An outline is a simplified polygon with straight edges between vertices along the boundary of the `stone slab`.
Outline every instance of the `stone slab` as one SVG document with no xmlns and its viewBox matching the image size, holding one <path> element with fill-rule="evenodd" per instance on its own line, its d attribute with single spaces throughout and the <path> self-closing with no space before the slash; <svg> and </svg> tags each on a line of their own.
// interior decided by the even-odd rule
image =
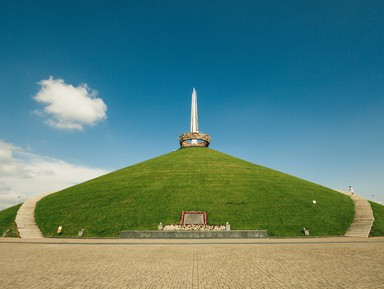
<svg viewBox="0 0 384 289">
<path fill-rule="evenodd" d="M 204 217 L 202 213 L 197 214 L 197 213 L 194 214 L 188 213 L 186 215 L 185 213 L 183 225 L 204 225 Z"/>
</svg>

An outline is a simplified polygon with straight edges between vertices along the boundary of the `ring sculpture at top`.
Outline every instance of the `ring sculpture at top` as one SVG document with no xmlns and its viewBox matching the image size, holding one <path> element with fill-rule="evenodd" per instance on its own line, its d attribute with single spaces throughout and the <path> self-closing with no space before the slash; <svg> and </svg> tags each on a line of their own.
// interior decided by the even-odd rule
<svg viewBox="0 0 384 289">
<path fill-rule="evenodd" d="M 190 133 L 185 133 L 179 136 L 179 141 L 181 148 L 190 147 L 208 147 L 210 143 L 211 139 L 209 135 L 207 134 L 196 132 L 188 132 Z"/>
<path fill-rule="evenodd" d="M 200 133 L 198 130 L 198 121 L 197 98 L 197 94 L 195 88 L 193 88 L 191 108 L 191 117 L 190 132 L 180 135 L 179 138 L 180 147 L 182 148 L 189 147 L 208 147 L 210 143 L 211 139 L 209 135 L 208 134 Z"/>
</svg>

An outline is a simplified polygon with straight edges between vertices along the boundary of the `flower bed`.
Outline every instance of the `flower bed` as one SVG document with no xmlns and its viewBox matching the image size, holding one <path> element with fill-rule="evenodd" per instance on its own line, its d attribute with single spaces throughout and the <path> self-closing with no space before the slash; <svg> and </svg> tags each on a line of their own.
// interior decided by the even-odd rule
<svg viewBox="0 0 384 289">
<path fill-rule="evenodd" d="M 163 228 L 164 231 L 224 231 L 226 230 L 226 226 L 224 225 L 165 225 Z"/>
</svg>

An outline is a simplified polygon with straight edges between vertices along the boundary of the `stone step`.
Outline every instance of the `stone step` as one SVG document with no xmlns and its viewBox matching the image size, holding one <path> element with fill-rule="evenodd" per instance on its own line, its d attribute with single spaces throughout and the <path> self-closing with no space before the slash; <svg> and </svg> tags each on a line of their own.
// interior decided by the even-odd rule
<svg viewBox="0 0 384 289">
<path fill-rule="evenodd" d="M 371 223 L 375 220 L 373 219 L 365 219 L 355 218 L 354 221 L 354 223 Z"/>
<path fill-rule="evenodd" d="M 368 220 L 366 220 L 354 219 L 354 223 L 359 224 L 368 224 L 372 223 L 373 220 L 372 219 Z"/>
<path fill-rule="evenodd" d="M 368 201 L 364 198 L 358 195 L 353 195 L 352 197 L 350 193 L 339 191 L 342 193 L 351 197 L 354 202 L 355 208 L 355 215 L 354 219 L 352 223 L 348 229 L 345 235 L 347 237 L 363 237 L 367 238 L 368 237 L 374 221 L 373 211 Z"/>
<path fill-rule="evenodd" d="M 368 236 L 369 234 L 366 233 L 366 230 L 365 232 L 361 231 L 356 231 L 348 233 L 345 235 L 364 235 Z"/>
<path fill-rule="evenodd" d="M 367 228 L 365 227 L 370 227 L 371 225 L 371 223 L 353 223 L 350 227 L 360 228 L 362 227 Z"/>
<path fill-rule="evenodd" d="M 369 226 L 364 226 L 366 227 L 352 227 L 346 232 L 349 233 L 354 233 L 352 232 L 361 233 L 367 233 L 370 228 Z"/>
<path fill-rule="evenodd" d="M 369 236 L 369 234 L 346 234 L 343 236 L 347 237 L 360 238 L 368 238 Z"/>
</svg>

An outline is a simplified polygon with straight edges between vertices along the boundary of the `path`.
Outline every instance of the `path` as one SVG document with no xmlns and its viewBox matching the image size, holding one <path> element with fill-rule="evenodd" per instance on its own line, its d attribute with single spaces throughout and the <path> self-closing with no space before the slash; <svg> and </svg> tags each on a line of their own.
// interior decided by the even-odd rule
<svg viewBox="0 0 384 289">
<path fill-rule="evenodd" d="M 368 237 L 372 226 L 374 221 L 373 211 L 368 201 L 364 198 L 357 195 L 351 196 L 351 197 L 355 204 L 355 217 L 353 222 L 349 228 L 345 236 L 350 237 Z"/>
<path fill-rule="evenodd" d="M 347 237 L 369 237 L 369 234 L 374 221 L 373 212 L 369 202 L 364 198 L 358 195 L 354 194 L 352 197 L 350 193 L 339 191 L 340 192 L 351 197 L 354 202 L 355 208 L 355 216 L 353 222 L 347 231 L 345 235 Z"/>
<path fill-rule="evenodd" d="M 43 237 L 38 227 L 35 222 L 35 217 L 34 213 L 37 202 L 44 197 L 52 193 L 46 193 L 33 197 L 25 201 L 18 211 L 16 217 L 15 221 L 18 229 L 20 238 L 26 238 L 30 239 L 39 238 L 43 238 Z"/>
</svg>

